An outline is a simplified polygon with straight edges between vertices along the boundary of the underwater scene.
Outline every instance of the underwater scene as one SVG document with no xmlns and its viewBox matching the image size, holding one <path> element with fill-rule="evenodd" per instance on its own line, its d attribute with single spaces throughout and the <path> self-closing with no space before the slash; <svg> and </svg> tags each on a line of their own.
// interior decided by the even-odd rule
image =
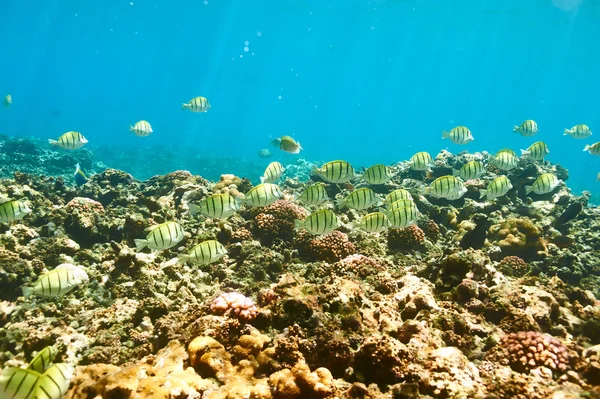
<svg viewBox="0 0 600 399">
<path fill-rule="evenodd" d="M 0 399 L 322 399 L 499 398 L 536 399 L 600 398 L 600 78 L 600 2 L 595 0 L 112 0 L 108 1 L 42 0 L 37 2 L 5 1 L 0 4 L 0 216 Z"/>
</svg>

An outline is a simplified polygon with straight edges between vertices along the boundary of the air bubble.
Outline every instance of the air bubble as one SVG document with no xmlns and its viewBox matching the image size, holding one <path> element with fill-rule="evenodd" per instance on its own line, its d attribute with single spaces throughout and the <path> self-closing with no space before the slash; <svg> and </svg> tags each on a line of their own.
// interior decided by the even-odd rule
<svg viewBox="0 0 600 399">
<path fill-rule="evenodd" d="M 261 31 L 257 31 L 256 34 L 256 36 L 261 37 L 262 36 L 262 32 Z"/>
<path fill-rule="evenodd" d="M 244 52 L 248 52 L 249 51 L 249 47 L 245 46 L 247 47 L 244 47 Z"/>
</svg>

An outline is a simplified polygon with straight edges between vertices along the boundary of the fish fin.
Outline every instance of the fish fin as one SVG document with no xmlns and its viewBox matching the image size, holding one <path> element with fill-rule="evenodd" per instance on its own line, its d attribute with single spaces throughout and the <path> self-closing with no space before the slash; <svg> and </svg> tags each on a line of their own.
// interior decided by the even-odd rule
<svg viewBox="0 0 600 399">
<path fill-rule="evenodd" d="M 134 132 L 134 130 L 133 126 L 130 125 L 129 132 Z"/>
<path fill-rule="evenodd" d="M 519 131 L 519 126 L 514 126 L 513 128 L 513 132 L 515 133 Z"/>
<path fill-rule="evenodd" d="M 236 204 L 237 202 L 238 207 L 240 207 L 245 203 L 246 199 L 247 198 L 243 195 L 239 196 L 236 196 L 235 199 Z"/>
<path fill-rule="evenodd" d="M 186 109 L 190 107 L 189 106 L 187 103 L 182 103 L 182 109 Z"/>
<path fill-rule="evenodd" d="M 178 257 L 178 261 L 179 263 L 183 263 L 187 262 L 190 258 L 191 257 L 187 254 L 179 254 Z"/>
<path fill-rule="evenodd" d="M 33 287 L 28 286 L 24 286 L 23 288 L 22 286 L 22 293 L 25 298 L 28 298 L 33 295 Z"/>
<path fill-rule="evenodd" d="M 298 147 L 298 152 L 299 154 L 299 150 L 303 150 L 303 147 L 301 146 L 299 141 L 296 142 L 296 143 Z"/>
<path fill-rule="evenodd" d="M 460 171 L 456 169 L 453 168 L 452 173 L 453 176 L 460 176 Z"/>
<path fill-rule="evenodd" d="M 261 176 L 260 179 L 261 184 L 265 183 L 266 178 L 263 176 Z"/>
<path fill-rule="evenodd" d="M 193 204 L 189 204 L 189 208 L 190 216 L 194 217 L 196 215 L 199 213 L 200 213 L 201 208 L 199 205 Z"/>
<path fill-rule="evenodd" d="M 530 151 L 521 149 L 520 152 L 521 150 L 521 156 L 525 156 L 530 154 Z"/>
<path fill-rule="evenodd" d="M 563 135 L 570 135 L 568 134 L 572 133 L 571 129 L 569 129 L 565 128 L 564 131 Z"/>
<path fill-rule="evenodd" d="M 295 220 L 294 225 L 295 225 L 295 229 L 297 229 L 299 230 L 304 228 L 304 221 L 300 220 Z"/>
<path fill-rule="evenodd" d="M 139 251 L 145 248 L 148 244 L 148 240 L 144 239 L 136 239 L 134 240 L 136 247 L 136 251 Z"/>
<path fill-rule="evenodd" d="M 77 175 L 80 171 L 80 165 L 78 162 L 76 165 L 76 170 L 74 174 L 75 175 Z"/>
<path fill-rule="evenodd" d="M 479 190 L 480 194 L 480 199 L 482 199 L 487 196 L 487 190 L 485 189 L 481 189 Z"/>
<path fill-rule="evenodd" d="M 442 131 L 442 139 L 448 138 L 449 137 L 449 133 L 445 131 Z"/>
<path fill-rule="evenodd" d="M 48 139 L 48 143 L 52 145 L 58 145 L 58 141 L 53 139 Z"/>
<path fill-rule="evenodd" d="M 389 213 L 390 212 L 386 209 L 382 207 L 380 207 L 378 208 L 378 212 L 379 212 L 383 214 L 387 217 L 387 216 Z"/>
<path fill-rule="evenodd" d="M 525 186 L 525 191 L 526 195 L 530 194 L 533 190 L 533 186 Z"/>
<path fill-rule="evenodd" d="M 583 150 L 584 152 L 590 150 L 591 146 L 590 145 L 586 145 L 584 149 Z"/>
<path fill-rule="evenodd" d="M 315 175 L 320 176 L 321 174 L 321 172 L 319 168 L 313 165 L 313 166 L 311 170 L 311 175 Z"/>
</svg>

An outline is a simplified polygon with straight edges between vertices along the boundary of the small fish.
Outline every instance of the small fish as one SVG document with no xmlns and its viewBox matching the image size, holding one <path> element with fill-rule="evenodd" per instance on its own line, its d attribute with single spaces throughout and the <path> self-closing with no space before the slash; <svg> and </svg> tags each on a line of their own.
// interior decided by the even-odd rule
<svg viewBox="0 0 600 399">
<path fill-rule="evenodd" d="M 411 206 L 417 209 L 416 205 L 413 200 L 409 199 L 399 199 L 388 206 L 387 209 L 390 213 L 396 210 L 404 207 Z"/>
<path fill-rule="evenodd" d="M 6 108 L 10 108 L 12 104 L 12 97 L 9 93 L 8 96 L 7 94 L 3 100 L 3 104 Z"/>
<path fill-rule="evenodd" d="M 462 181 L 458 178 L 454 176 L 447 175 L 436 179 L 430 185 L 424 189 L 424 193 L 431 195 L 438 198 L 444 198 L 453 200 L 461 198 L 467 190 L 464 186 Z"/>
<path fill-rule="evenodd" d="M 312 173 L 319 176 L 324 180 L 328 182 L 337 184 L 342 183 L 346 183 L 352 179 L 355 175 L 354 169 L 348 162 L 341 160 L 337 160 L 328 162 L 320 168 L 314 167 Z"/>
<path fill-rule="evenodd" d="M 598 142 L 591 145 L 586 145 L 583 151 L 587 151 L 591 154 L 594 155 L 600 155 L 600 142 Z"/>
<path fill-rule="evenodd" d="M 538 127 L 538 126 L 536 122 L 532 120 L 526 120 L 519 126 L 514 126 L 513 131 L 513 132 L 517 132 L 526 137 L 532 136 L 539 132 Z"/>
<path fill-rule="evenodd" d="M 273 183 L 279 179 L 282 175 L 284 173 L 285 169 L 281 163 L 275 161 L 269 164 L 266 169 L 263 176 L 260 177 L 261 183 Z"/>
<path fill-rule="evenodd" d="M 211 107 L 208 101 L 205 97 L 199 96 L 196 97 L 192 99 L 187 103 L 182 104 L 182 109 L 188 109 L 192 111 L 193 112 L 207 112 L 207 110 Z"/>
<path fill-rule="evenodd" d="M 546 194 L 551 192 L 562 182 L 554 174 L 550 173 L 545 173 L 538 177 L 535 181 L 532 186 L 525 186 L 526 194 L 527 195 L 533 192 L 536 194 Z"/>
<path fill-rule="evenodd" d="M 262 149 L 258 151 L 258 156 L 265 159 L 271 157 L 272 155 L 271 151 L 268 149 Z"/>
<path fill-rule="evenodd" d="M 312 185 L 306 188 L 297 198 L 297 200 L 307 205 L 312 206 L 317 206 L 329 200 L 326 190 L 326 184 L 321 182 Z"/>
<path fill-rule="evenodd" d="M 472 180 L 476 179 L 481 176 L 486 172 L 483 163 L 474 159 L 473 161 L 468 162 L 462 166 L 460 170 L 453 170 L 453 175 L 458 176 L 465 181 Z"/>
<path fill-rule="evenodd" d="M 0 204 L 0 222 L 9 223 L 21 219 L 31 212 L 31 209 L 28 208 L 26 204 L 19 200 L 14 200 L 12 201 L 7 201 Z"/>
<path fill-rule="evenodd" d="M 376 193 L 372 189 L 368 188 L 360 188 L 350 193 L 345 199 L 338 199 L 337 203 L 338 207 L 343 208 L 347 206 L 352 209 L 361 210 L 367 209 L 371 207 L 376 204 L 380 200 Z"/>
<path fill-rule="evenodd" d="M 225 219 L 231 216 L 235 213 L 240 210 L 244 200 L 239 197 L 234 197 L 229 194 L 213 194 L 200 201 L 199 205 L 193 204 L 189 205 L 190 214 L 192 217 L 199 213 L 208 218 L 214 218 Z"/>
<path fill-rule="evenodd" d="M 251 189 L 246 195 L 246 204 L 253 207 L 262 207 L 267 206 L 272 204 L 279 199 L 283 195 L 280 189 L 277 185 L 270 183 L 264 183 L 256 186 Z"/>
<path fill-rule="evenodd" d="M 78 149 L 84 146 L 88 141 L 80 132 L 70 131 L 60 136 L 57 140 L 48 139 L 49 144 L 70 150 Z"/>
<path fill-rule="evenodd" d="M 564 129 L 564 135 L 569 135 L 574 138 L 579 139 L 584 139 L 589 137 L 593 134 L 592 133 L 590 129 L 587 125 L 583 124 L 580 124 L 575 126 L 570 129 Z"/>
<path fill-rule="evenodd" d="M 391 204 L 401 199 L 406 199 L 413 200 L 413 198 L 409 191 L 404 189 L 397 189 L 387 195 L 384 202 L 387 204 Z"/>
<path fill-rule="evenodd" d="M 380 212 L 385 213 L 390 222 L 393 227 L 400 228 L 404 228 L 416 224 L 418 217 L 418 212 L 415 207 L 409 206 L 404 206 L 406 207 L 401 207 L 391 212 L 384 210 L 380 210 Z"/>
<path fill-rule="evenodd" d="M 35 371 L 39 373 L 44 373 L 48 367 L 52 364 L 58 352 L 54 346 L 47 346 L 37 353 L 37 355 L 32 359 L 27 368 L 31 370 Z"/>
<path fill-rule="evenodd" d="M 85 174 L 81 171 L 79 162 L 76 165 L 76 170 L 74 174 L 74 179 L 77 186 L 81 186 L 86 183 L 88 179 Z"/>
<path fill-rule="evenodd" d="M 379 185 L 387 183 L 392 177 L 391 170 L 390 168 L 382 164 L 378 164 L 370 167 L 366 169 L 363 175 L 363 179 L 369 184 L 374 185 Z"/>
<path fill-rule="evenodd" d="M 142 120 L 137 122 L 132 126 L 130 126 L 130 132 L 132 132 L 137 136 L 141 137 L 145 137 L 149 135 L 153 132 L 153 130 L 150 124 L 150 123 L 145 120 Z"/>
<path fill-rule="evenodd" d="M 500 169 L 508 171 L 513 169 L 517 167 L 518 162 L 518 158 L 515 152 L 509 149 L 505 149 L 500 151 L 495 155 L 489 157 L 490 162 L 497 166 Z"/>
<path fill-rule="evenodd" d="M 359 221 L 357 221 L 354 225 L 364 231 L 368 233 L 378 233 L 383 231 L 391 225 L 391 223 L 385 214 L 381 212 L 374 212 L 366 215 Z"/>
<path fill-rule="evenodd" d="M 147 247 L 154 250 L 162 250 L 171 248 L 180 242 L 184 237 L 184 232 L 181 226 L 176 222 L 170 221 L 151 227 L 149 232 L 145 239 L 135 239 L 136 251 L 139 251 Z"/>
<path fill-rule="evenodd" d="M 297 154 L 303 149 L 299 142 L 295 141 L 292 137 L 288 136 L 282 136 L 281 138 L 277 138 L 271 141 L 271 144 L 276 147 L 279 147 L 280 150 L 293 154 Z"/>
<path fill-rule="evenodd" d="M 22 288 L 23 296 L 27 298 L 33 295 L 47 297 L 56 297 L 67 293 L 82 283 L 86 283 L 89 279 L 87 274 L 81 267 L 66 263 L 58 266 L 54 269 L 44 274 L 31 286 L 26 286 Z"/>
<path fill-rule="evenodd" d="M 310 233 L 316 235 L 329 234 L 340 226 L 338 218 L 332 210 L 324 209 L 313 212 L 302 221 L 298 220 L 295 221 L 295 225 L 296 229 L 306 229 Z"/>
<path fill-rule="evenodd" d="M 488 185 L 486 189 L 480 189 L 480 200 L 487 196 L 489 200 L 500 197 L 505 195 L 508 191 L 512 189 L 513 187 L 510 181 L 506 176 L 503 175 L 496 178 L 491 182 Z"/>
<path fill-rule="evenodd" d="M 430 167 L 434 165 L 433 157 L 427 152 L 419 152 L 414 154 L 407 163 L 412 170 L 418 171 L 422 171 L 431 170 Z"/>
<path fill-rule="evenodd" d="M 442 139 L 449 138 L 453 143 L 463 145 L 461 144 L 466 144 L 474 140 L 473 136 L 471 132 L 467 127 L 463 126 L 459 126 L 450 130 L 450 132 L 442 131 Z"/>
<path fill-rule="evenodd" d="M 224 256 L 227 252 L 226 248 L 219 242 L 215 240 L 207 240 L 193 247 L 188 254 L 182 254 L 178 257 L 182 262 L 189 261 L 204 265 L 216 262 Z"/>
<path fill-rule="evenodd" d="M 536 161 L 540 161 L 550 152 L 547 145 L 543 141 L 539 141 L 534 143 L 526 150 L 521 149 L 521 155 L 531 160 Z"/>
</svg>

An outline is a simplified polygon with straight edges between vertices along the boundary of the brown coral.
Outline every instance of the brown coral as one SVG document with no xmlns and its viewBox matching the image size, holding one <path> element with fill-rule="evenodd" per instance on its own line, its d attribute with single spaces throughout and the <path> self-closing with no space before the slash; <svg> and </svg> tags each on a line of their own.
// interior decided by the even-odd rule
<svg viewBox="0 0 600 399">
<path fill-rule="evenodd" d="M 324 261 L 332 263 L 340 260 L 356 252 L 356 248 L 352 242 L 348 238 L 347 234 L 341 232 L 336 230 L 328 234 L 315 237 L 306 231 L 302 231 L 298 233 L 298 243 L 304 251 L 306 255 L 316 260 Z"/>
<path fill-rule="evenodd" d="M 295 220 L 302 220 L 307 216 L 307 212 L 300 206 L 290 201 L 280 199 L 268 207 L 256 208 L 256 213 L 255 220 L 258 232 L 261 237 L 271 240 L 279 238 L 289 242 L 293 237 Z"/>
<path fill-rule="evenodd" d="M 528 267 L 527 263 L 524 260 L 517 256 L 505 256 L 499 263 L 497 269 L 506 275 L 511 276 L 518 277 L 522 277 L 527 273 Z"/>
<path fill-rule="evenodd" d="M 360 254 L 353 254 L 335 263 L 332 268 L 332 273 L 337 276 L 343 276 L 341 275 L 357 277 L 362 279 L 376 274 L 385 269 L 378 262 L 371 258 Z"/>
<path fill-rule="evenodd" d="M 428 220 L 422 227 L 422 229 L 426 237 L 433 242 L 437 242 L 439 238 L 440 234 L 440 230 L 439 226 L 436 222 L 432 220 Z"/>
<path fill-rule="evenodd" d="M 507 334 L 502 338 L 499 344 L 503 349 L 508 359 L 509 365 L 516 371 L 526 373 L 533 369 L 544 366 L 560 374 L 568 370 L 569 366 L 569 354 L 567 348 L 557 339 L 547 334 L 532 331 Z"/>
<path fill-rule="evenodd" d="M 532 221 L 526 218 L 509 218 L 498 224 L 492 225 L 489 229 L 488 239 L 501 248 L 504 255 L 513 255 L 518 256 L 524 259 L 537 258 L 544 258 L 548 253 L 546 242 L 542 237 L 543 233 Z"/>
<path fill-rule="evenodd" d="M 403 228 L 390 228 L 388 231 L 388 245 L 390 249 L 401 249 L 410 248 L 421 244 L 425 240 L 425 235 L 422 229 L 415 225 L 414 225 Z"/>
</svg>

